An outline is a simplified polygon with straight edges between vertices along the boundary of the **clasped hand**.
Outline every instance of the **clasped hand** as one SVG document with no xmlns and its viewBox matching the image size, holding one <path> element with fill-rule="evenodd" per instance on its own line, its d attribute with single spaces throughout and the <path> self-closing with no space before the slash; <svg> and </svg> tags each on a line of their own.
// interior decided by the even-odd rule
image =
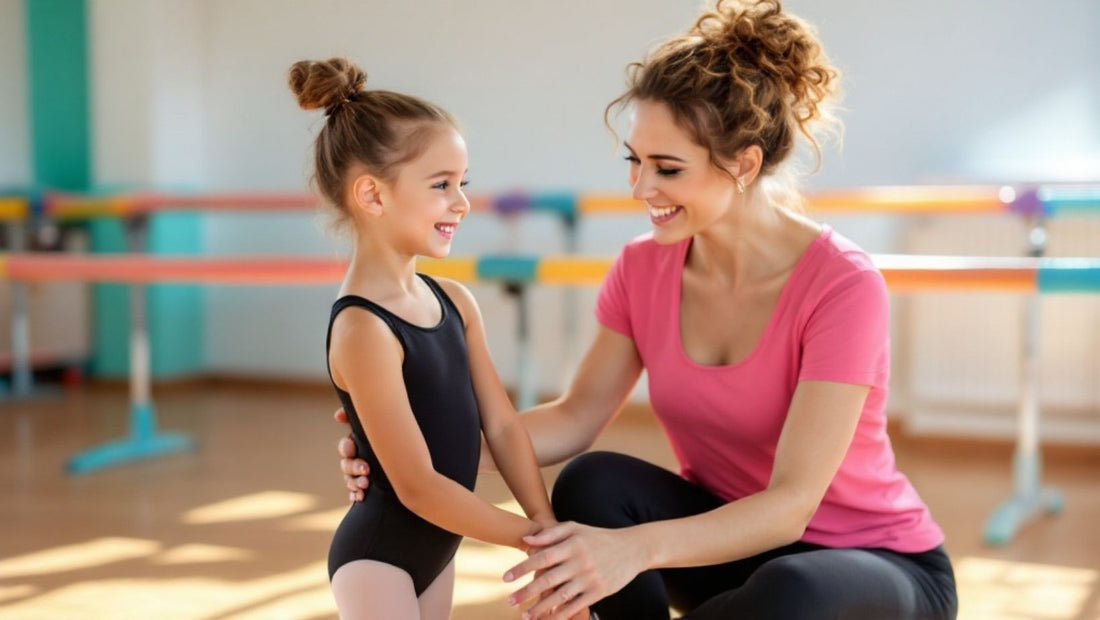
<svg viewBox="0 0 1100 620">
<path fill-rule="evenodd" d="M 504 580 L 510 583 L 534 571 L 535 577 L 531 583 L 516 591 L 509 597 L 509 603 L 516 606 L 533 599 L 539 601 L 523 614 L 524 620 L 586 620 L 588 606 L 623 588 L 646 568 L 641 548 L 630 539 L 630 531 L 597 528 L 566 521 L 523 539 L 530 547 L 528 558 L 505 573 Z"/>
</svg>

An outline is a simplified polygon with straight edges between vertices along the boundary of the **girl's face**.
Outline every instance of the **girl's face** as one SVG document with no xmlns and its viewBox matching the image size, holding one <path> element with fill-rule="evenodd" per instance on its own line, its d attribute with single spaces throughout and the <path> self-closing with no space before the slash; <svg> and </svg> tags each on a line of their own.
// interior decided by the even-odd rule
<svg viewBox="0 0 1100 620">
<path fill-rule="evenodd" d="M 693 236 L 723 217 L 737 200 L 738 191 L 733 180 L 710 163 L 708 150 L 694 142 L 686 131 L 679 127 L 666 104 L 652 101 L 638 101 L 634 107 L 630 131 L 624 145 L 628 152 L 626 158 L 630 163 L 630 180 L 634 198 L 645 202 L 654 228 L 654 240 L 661 244 L 673 244 Z"/>
<path fill-rule="evenodd" d="M 381 190 L 384 205 L 388 203 L 385 220 L 396 246 L 408 253 L 443 259 L 449 254 L 452 240 L 459 223 L 469 211 L 470 205 L 462 189 L 466 184 L 468 161 L 465 141 L 453 127 L 443 126 L 433 133 L 425 150 L 420 156 L 401 167 L 396 179 Z"/>
</svg>

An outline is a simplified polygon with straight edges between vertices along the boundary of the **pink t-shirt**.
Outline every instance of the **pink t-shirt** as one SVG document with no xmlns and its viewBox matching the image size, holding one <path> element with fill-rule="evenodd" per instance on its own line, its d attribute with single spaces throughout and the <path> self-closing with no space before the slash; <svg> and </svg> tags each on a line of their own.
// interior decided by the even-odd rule
<svg viewBox="0 0 1100 620">
<path fill-rule="evenodd" d="M 648 234 L 629 243 L 616 260 L 599 293 L 595 315 L 602 325 L 633 339 L 647 372 L 651 404 L 670 441 L 681 466 L 681 475 L 729 501 L 764 490 L 769 482 L 778 439 L 799 380 L 819 380 L 871 386 L 852 443 L 801 540 L 823 546 L 885 548 L 901 552 L 924 552 L 943 542 L 943 534 L 909 480 L 897 470 L 886 428 L 885 407 L 889 374 L 889 304 L 885 282 L 867 254 L 852 242 L 826 227 L 802 255 L 785 285 L 762 338 L 746 359 L 728 366 L 702 366 L 685 354 L 680 337 L 680 306 L 682 271 L 692 240 L 668 246 L 658 245 Z"/>
</svg>

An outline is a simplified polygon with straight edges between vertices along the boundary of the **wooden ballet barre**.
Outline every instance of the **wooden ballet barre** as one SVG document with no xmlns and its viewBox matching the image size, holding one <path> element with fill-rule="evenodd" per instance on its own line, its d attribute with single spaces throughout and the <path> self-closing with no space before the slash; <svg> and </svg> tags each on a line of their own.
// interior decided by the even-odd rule
<svg viewBox="0 0 1100 620">
<path fill-rule="evenodd" d="M 1043 186 L 1021 189 L 1008 186 L 879 186 L 872 187 L 812 192 L 806 197 L 809 210 L 822 213 L 850 213 L 941 214 L 1008 213 L 1049 216 L 1067 212 L 1100 211 L 1100 186 Z M 195 210 L 228 210 L 243 211 L 280 210 L 312 210 L 321 203 L 317 196 L 307 193 L 251 193 L 243 192 L 196 194 L 135 193 L 110 196 L 88 196 L 52 192 L 45 195 L 43 210 L 50 217 L 64 221 L 104 217 L 134 217 L 162 211 Z M 570 220 L 582 215 L 643 212 L 644 204 L 627 194 L 590 192 L 528 192 L 515 190 L 493 194 L 473 193 L 467 195 L 473 211 L 489 211 L 505 215 L 531 211 L 553 213 Z"/>
<path fill-rule="evenodd" d="M 0 254 L 0 279 L 16 281 L 77 281 L 130 283 L 134 284 L 173 283 L 270 285 L 327 284 L 341 281 L 348 264 L 344 260 L 318 257 L 254 257 L 228 258 L 151 256 L 136 254 L 103 254 L 89 255 L 30 252 Z M 922 291 L 1080 293 L 1100 293 L 1100 259 L 924 256 L 880 254 L 871 256 L 893 293 L 913 293 Z M 599 285 L 612 264 L 611 258 L 574 256 L 490 255 L 479 257 L 457 257 L 438 260 L 422 259 L 418 267 L 425 273 L 467 282 L 501 282 L 565 286 Z"/>
</svg>

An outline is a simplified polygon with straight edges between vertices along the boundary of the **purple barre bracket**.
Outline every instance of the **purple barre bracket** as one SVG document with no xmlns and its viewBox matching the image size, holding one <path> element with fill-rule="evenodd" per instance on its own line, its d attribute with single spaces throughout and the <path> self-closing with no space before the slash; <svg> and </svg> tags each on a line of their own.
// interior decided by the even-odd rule
<svg viewBox="0 0 1100 620">
<path fill-rule="evenodd" d="M 530 196 L 518 191 L 506 193 L 497 197 L 493 203 L 494 211 L 502 215 L 511 215 L 519 213 L 530 208 L 532 202 Z"/>
<path fill-rule="evenodd" d="M 1039 190 L 1035 187 L 1029 187 L 1029 188 L 1017 191 L 1010 205 L 1010 212 L 1022 216 L 1030 218 L 1041 217 L 1047 215 L 1047 211 L 1039 197 Z"/>
</svg>

